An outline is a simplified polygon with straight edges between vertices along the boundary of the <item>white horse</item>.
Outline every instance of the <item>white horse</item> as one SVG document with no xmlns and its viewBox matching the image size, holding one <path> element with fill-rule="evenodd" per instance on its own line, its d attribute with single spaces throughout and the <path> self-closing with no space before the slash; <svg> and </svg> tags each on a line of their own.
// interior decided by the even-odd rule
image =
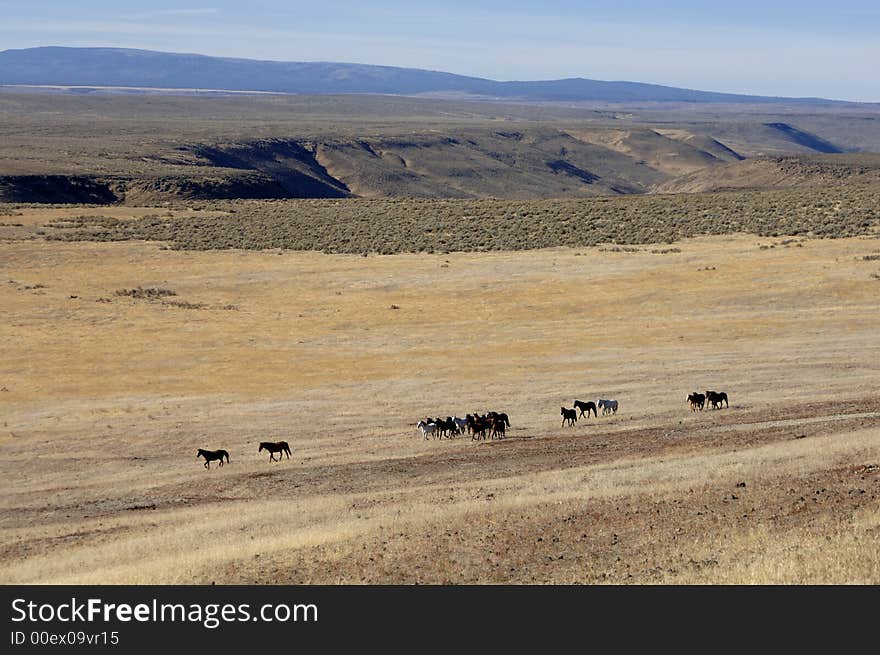
<svg viewBox="0 0 880 655">
<path fill-rule="evenodd" d="M 596 403 L 597 408 L 602 408 L 602 415 L 611 414 L 616 414 L 618 407 L 618 401 L 614 400 L 598 399 Z"/>
<path fill-rule="evenodd" d="M 417 425 L 418 429 L 422 432 L 424 439 L 427 439 L 429 434 L 432 435 L 436 435 L 437 429 L 437 424 L 433 422 L 427 422 L 424 420 L 420 420 Z"/>
</svg>

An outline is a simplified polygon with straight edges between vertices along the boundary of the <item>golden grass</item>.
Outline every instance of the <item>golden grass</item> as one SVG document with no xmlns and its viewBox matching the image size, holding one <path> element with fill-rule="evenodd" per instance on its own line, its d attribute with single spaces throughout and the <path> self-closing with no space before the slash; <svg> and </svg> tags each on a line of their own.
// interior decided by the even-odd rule
<svg viewBox="0 0 880 655">
<path fill-rule="evenodd" d="M 605 252 L 595 249 L 378 257 L 242 251 L 179 252 L 141 243 L 0 242 L 0 413 L 0 480 L 0 580 L 7 583 L 94 583 L 338 581 L 569 582 L 627 581 L 596 545 L 581 553 L 591 564 L 535 567 L 528 574 L 487 567 L 467 545 L 452 550 L 457 558 L 418 560 L 446 530 L 459 530 L 472 543 L 486 526 L 515 553 L 519 539 L 555 513 L 595 503 L 635 529 L 643 524 L 613 507 L 648 508 L 659 502 L 683 502 L 697 510 L 743 478 L 786 522 L 732 523 L 717 531 L 669 517 L 669 526 L 687 530 L 688 543 L 645 542 L 622 555 L 633 567 L 642 554 L 666 562 L 715 560 L 709 568 L 669 566 L 636 582 L 715 583 L 878 582 L 876 556 L 864 551 L 878 525 L 875 480 L 859 482 L 865 494 L 854 496 L 835 470 L 880 461 L 880 419 L 874 406 L 837 408 L 838 400 L 872 397 L 880 380 L 874 263 L 862 259 L 878 242 L 864 238 L 782 244 L 783 240 L 734 235 L 681 242 L 679 254 Z M 500 409 L 511 414 L 511 438 L 504 444 L 422 440 L 414 427 L 419 417 Z M 811 485 L 817 477 L 835 476 L 842 501 L 800 513 L 789 512 L 788 489 Z M 621 413 L 561 429 L 558 407 L 601 396 L 620 399 Z M 712 387 L 729 391 L 732 409 L 693 415 L 683 402 L 686 392 Z M 209 309 L 186 309 L 113 294 L 137 286 L 166 288 Z M 255 447 L 260 440 L 288 438 L 294 458 L 272 465 Z M 194 456 L 197 447 L 229 449 L 232 463 L 208 472 Z M 375 568 L 364 555 L 388 540 L 389 531 L 405 536 L 388 545 L 389 569 Z M 572 530 L 602 540 L 609 527 L 584 517 Z"/>
</svg>

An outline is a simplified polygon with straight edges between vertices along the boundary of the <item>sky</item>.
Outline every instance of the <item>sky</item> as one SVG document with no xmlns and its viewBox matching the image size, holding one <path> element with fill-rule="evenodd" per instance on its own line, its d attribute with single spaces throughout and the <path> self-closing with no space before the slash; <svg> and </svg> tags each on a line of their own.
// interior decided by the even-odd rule
<svg viewBox="0 0 880 655">
<path fill-rule="evenodd" d="M 537 3 L 518 0 L 453 0 L 444 2 L 312 0 L 308 2 L 277 0 L 0 0 L 0 50 L 50 45 L 120 47 L 283 61 L 334 61 L 420 68 L 501 80 L 542 80 L 574 77 L 654 83 L 709 91 L 880 102 L 880 0 L 738 0 L 734 2 L 685 0 L 546 0 Z"/>
</svg>

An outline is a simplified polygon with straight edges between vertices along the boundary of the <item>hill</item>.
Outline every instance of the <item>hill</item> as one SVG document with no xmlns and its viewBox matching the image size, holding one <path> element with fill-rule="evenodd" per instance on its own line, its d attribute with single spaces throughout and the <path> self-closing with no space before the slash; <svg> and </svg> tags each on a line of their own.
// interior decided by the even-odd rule
<svg viewBox="0 0 880 655">
<path fill-rule="evenodd" d="M 586 105 L 491 103 L 373 95 L 252 95 L 211 96 L 14 93 L 0 93 L 0 201 L 131 204 L 193 199 L 386 197 L 534 199 L 644 193 L 675 188 L 679 177 L 699 191 L 712 177 L 711 171 L 750 157 L 824 156 L 826 152 L 880 151 L 880 113 L 867 108 L 736 105 Z M 723 186 L 764 186 L 760 180 Z"/>
<path fill-rule="evenodd" d="M 184 89 L 215 89 L 307 94 L 380 94 L 478 97 L 497 100 L 554 101 L 735 103 L 774 103 L 785 102 L 830 104 L 834 101 L 816 98 L 795 99 L 713 92 L 626 81 L 604 81 L 580 78 L 538 81 L 498 81 L 443 72 L 408 68 L 332 62 L 280 62 L 115 48 L 77 48 L 53 46 L 0 51 L 0 85 L 31 85 Z"/>
<path fill-rule="evenodd" d="M 880 182 L 880 154 L 839 154 L 830 155 L 759 157 L 692 172 L 656 186 L 653 192 L 662 193 L 688 193 L 737 189 L 757 189 L 824 186 L 848 183 Z"/>
</svg>

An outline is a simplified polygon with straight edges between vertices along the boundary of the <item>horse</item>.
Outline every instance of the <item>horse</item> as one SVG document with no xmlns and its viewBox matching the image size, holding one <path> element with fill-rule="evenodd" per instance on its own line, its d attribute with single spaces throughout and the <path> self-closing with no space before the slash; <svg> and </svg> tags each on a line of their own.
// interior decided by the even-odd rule
<svg viewBox="0 0 880 655">
<path fill-rule="evenodd" d="M 472 435 L 472 440 L 485 439 L 487 431 L 492 427 L 490 419 L 486 416 L 481 416 L 477 414 L 468 414 L 466 418 L 468 422 L 467 425 L 469 431 Z"/>
<path fill-rule="evenodd" d="M 491 438 L 495 439 L 496 437 L 500 439 L 504 438 L 505 434 L 505 428 L 506 422 L 502 415 L 498 415 L 491 419 Z"/>
<path fill-rule="evenodd" d="M 573 426 L 577 421 L 578 415 L 576 409 L 569 409 L 561 406 L 561 414 L 563 418 L 562 423 L 563 427 L 567 420 L 570 426 Z"/>
<path fill-rule="evenodd" d="M 432 422 L 436 423 L 441 437 L 446 436 L 452 438 L 458 431 L 458 425 L 452 420 L 452 416 L 445 419 L 438 418 Z"/>
<path fill-rule="evenodd" d="M 706 398 L 706 394 L 701 394 L 697 392 L 693 392 L 687 396 L 687 401 L 694 413 L 698 407 L 701 410 L 703 410 L 705 405 Z"/>
<path fill-rule="evenodd" d="M 720 409 L 723 402 L 729 408 L 728 398 L 726 392 L 706 391 L 705 394 L 707 402 L 711 404 L 713 409 Z"/>
<path fill-rule="evenodd" d="M 436 423 L 432 422 L 422 419 L 417 423 L 417 427 L 422 433 L 425 440 L 427 440 L 429 434 L 431 435 L 435 435 L 437 431 L 438 427 Z"/>
<path fill-rule="evenodd" d="M 456 426 L 458 434 L 463 434 L 467 428 L 467 419 L 458 417 L 453 415 L 452 420 Z"/>
<path fill-rule="evenodd" d="M 222 467 L 224 458 L 229 463 L 229 455 L 227 451 L 222 449 L 213 451 L 211 451 L 199 448 L 197 452 L 197 460 L 200 456 L 205 458 L 204 468 L 210 469 L 210 462 L 214 460 L 219 460 L 219 466 Z"/>
<path fill-rule="evenodd" d="M 602 408 L 603 415 L 610 414 L 616 414 L 618 407 L 618 400 L 610 400 L 600 399 L 596 401 L 596 406 Z"/>
<path fill-rule="evenodd" d="M 492 420 L 497 418 L 501 420 L 505 423 L 506 427 L 510 427 L 510 424 L 508 416 L 506 413 L 500 413 L 493 411 L 489 411 L 491 412 L 487 412 L 486 417 Z"/>
<path fill-rule="evenodd" d="M 574 400 L 574 407 L 580 410 L 580 416 L 584 416 L 585 411 L 588 418 L 591 410 L 594 416 L 597 416 L 597 409 L 596 404 L 591 401 L 584 402 L 579 400 Z"/>
<path fill-rule="evenodd" d="M 261 442 L 259 446 L 258 453 L 265 449 L 270 453 L 270 461 L 280 461 L 282 459 L 279 454 L 278 460 L 274 459 L 274 453 L 286 453 L 289 460 L 290 458 L 290 449 L 288 443 L 285 441 L 278 442 Z"/>
</svg>

